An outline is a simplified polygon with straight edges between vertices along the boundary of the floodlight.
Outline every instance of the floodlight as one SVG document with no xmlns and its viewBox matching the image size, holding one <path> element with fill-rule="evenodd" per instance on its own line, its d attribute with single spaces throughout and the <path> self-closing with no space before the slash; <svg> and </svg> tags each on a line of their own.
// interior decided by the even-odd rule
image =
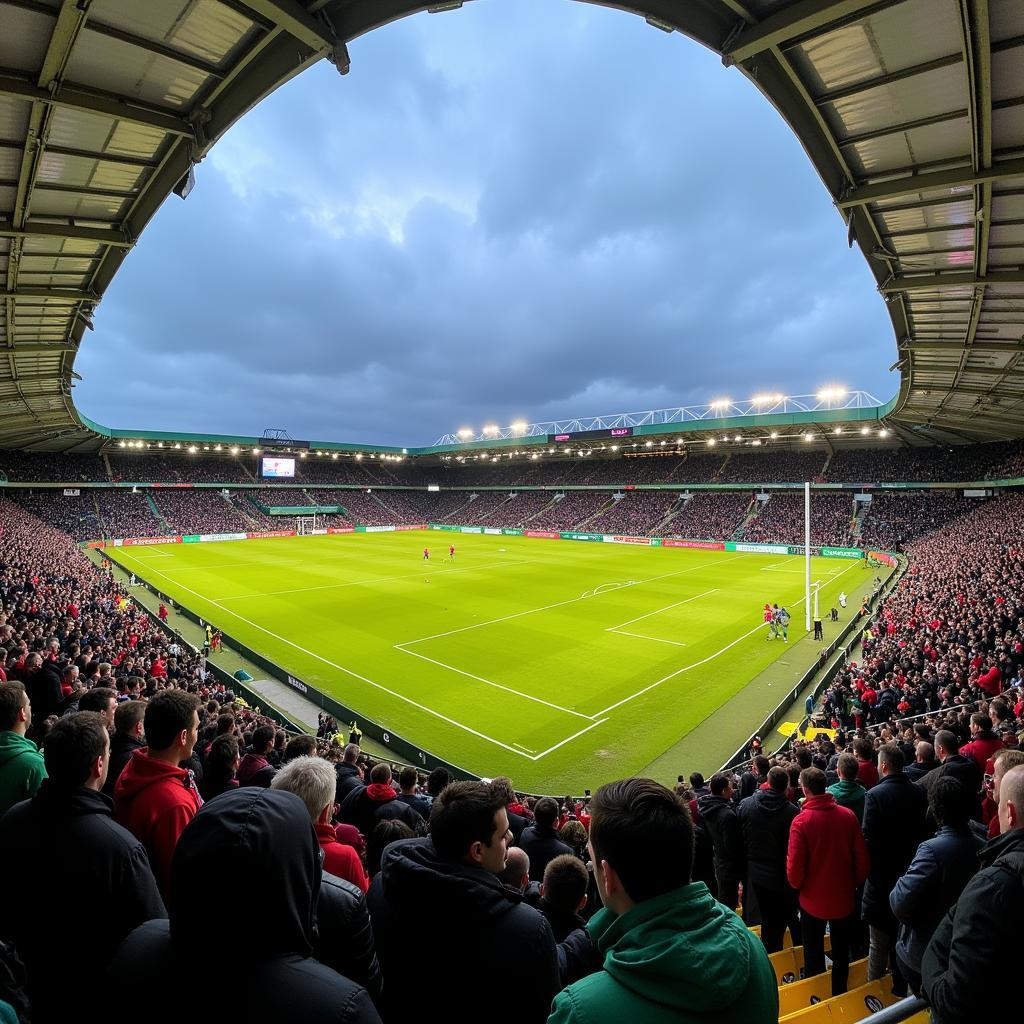
<svg viewBox="0 0 1024 1024">
<path fill-rule="evenodd" d="M 884 428 L 879 431 L 879 436 L 884 438 L 889 436 L 889 430 Z"/>
<path fill-rule="evenodd" d="M 180 450 L 182 446 L 180 442 L 176 442 L 174 446 L 175 450 Z"/>
<path fill-rule="evenodd" d="M 490 424 L 483 427 L 483 433 L 489 435 L 495 435 L 500 433 L 500 428 L 496 425 Z"/>
<path fill-rule="evenodd" d="M 253 455 L 259 455 L 260 453 L 260 449 L 254 447 L 252 451 Z"/>
<path fill-rule="evenodd" d="M 304 458 L 303 459 L 307 458 L 308 453 L 306 451 L 302 451 L 300 454 L 300 458 Z"/>
<path fill-rule="evenodd" d="M 331 457 L 336 460 L 339 457 L 337 452 L 333 452 Z"/>
<path fill-rule="evenodd" d="M 532 461 L 533 460 L 535 460 L 538 458 L 538 454 L 537 453 L 533 453 L 531 456 Z"/>
<path fill-rule="evenodd" d="M 834 434 L 838 435 L 843 433 L 843 431 L 842 427 L 837 426 L 834 430 Z"/>
<path fill-rule="evenodd" d="M 619 450 L 619 446 L 617 445 L 612 445 L 611 447 L 611 451 L 617 451 Z"/>
<path fill-rule="evenodd" d="M 770 434 L 770 438 L 773 439 L 777 439 L 778 437 L 778 432 L 773 430 Z"/>
<path fill-rule="evenodd" d="M 197 452 L 197 448 L 195 445 L 191 445 L 188 450 L 190 454 L 194 454 Z"/>
<path fill-rule="evenodd" d="M 870 431 L 870 428 L 866 426 L 863 426 L 860 431 L 862 435 L 868 435 Z"/>
<path fill-rule="evenodd" d="M 219 444 L 218 443 L 215 447 L 216 452 L 217 451 L 221 451 L 222 450 L 222 446 Z"/>
<path fill-rule="evenodd" d="M 740 434 L 736 434 L 733 439 L 735 442 L 739 442 L 742 440 L 742 436 Z"/>
<path fill-rule="evenodd" d="M 233 446 L 231 449 L 231 454 L 235 455 L 239 454 L 240 450 L 238 446 Z"/>
<path fill-rule="evenodd" d="M 649 448 L 653 447 L 654 442 L 652 440 L 648 440 L 645 444 L 645 448 Z"/>
<path fill-rule="evenodd" d="M 511 424 L 511 431 L 516 434 L 521 434 L 526 432 L 528 425 L 525 421 L 517 421 Z"/>
<path fill-rule="evenodd" d="M 803 438 L 805 442 L 810 442 L 813 440 L 813 436 L 810 432 L 803 434 Z"/>
<path fill-rule="evenodd" d="M 119 443 L 119 447 L 125 448 L 124 447 L 126 446 L 126 442 L 122 439 Z"/>
<path fill-rule="evenodd" d="M 752 442 L 752 446 L 761 446 L 762 442 L 760 439 L 754 439 Z"/>
<path fill-rule="evenodd" d="M 459 429 L 457 436 L 464 440 L 467 440 L 472 438 L 474 434 L 473 429 L 466 427 Z"/>
<path fill-rule="evenodd" d="M 727 398 L 714 399 L 710 404 L 711 409 L 719 410 L 726 408 L 731 405 L 731 400 Z"/>
<path fill-rule="evenodd" d="M 713 438 L 708 438 L 706 442 L 707 446 L 714 446 L 716 443 L 716 439 L 712 437 Z"/>
</svg>

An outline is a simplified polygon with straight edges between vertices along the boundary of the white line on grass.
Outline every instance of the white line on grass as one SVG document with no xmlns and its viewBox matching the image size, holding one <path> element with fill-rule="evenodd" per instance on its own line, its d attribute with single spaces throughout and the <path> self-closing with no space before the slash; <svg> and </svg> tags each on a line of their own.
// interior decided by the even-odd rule
<svg viewBox="0 0 1024 1024">
<path fill-rule="evenodd" d="M 680 647 L 684 647 L 688 646 L 686 643 L 655 637 L 635 633 L 618 629 L 609 629 L 608 631 L 621 635 L 627 636 L 669 644 Z"/>
<path fill-rule="evenodd" d="M 589 598 L 585 596 L 568 599 L 537 608 L 528 609 L 482 622 L 411 640 L 394 645 L 400 648 L 452 635 L 528 615 L 572 604 Z M 731 558 L 721 560 L 715 563 L 703 563 L 689 568 L 623 584 L 619 589 L 623 589 L 708 568 L 713 564 L 717 565 L 744 557 L 743 552 Z M 592 597 L 603 596 L 596 593 Z"/>
<path fill-rule="evenodd" d="M 507 744 L 454 720 L 391 689 L 308 650 L 225 607 L 218 602 L 204 596 L 177 582 L 172 580 L 177 586 L 203 601 L 213 605 L 240 621 L 317 660 L 324 664 L 392 696 L 426 713 L 495 745 L 499 746 L 521 757 L 535 759 Z M 166 573 L 154 568 L 149 571 L 168 578 Z M 138 561 L 132 556 L 122 552 L 123 556 Z"/>
<path fill-rule="evenodd" d="M 718 588 L 714 588 L 697 595 L 684 599 L 654 610 L 627 621 L 611 627 L 607 627 L 607 631 L 619 631 L 622 627 L 630 625 L 636 622 L 649 617 L 696 600 L 714 593 L 718 592 Z"/>
<path fill-rule="evenodd" d="M 594 728 L 608 721 L 608 718 L 601 718 L 578 732 L 555 744 L 544 751 L 531 757 L 531 760 L 536 761 L 542 758 Z"/>
<path fill-rule="evenodd" d="M 349 582 L 283 590 L 271 592 L 220 598 L 219 601 L 235 601 L 308 592 L 359 586 L 423 576 L 423 571 Z M 540 559 L 526 559 L 514 562 L 506 560 L 463 567 L 458 569 L 426 570 L 432 575 L 474 571 L 494 567 L 514 567 L 538 561 Z"/>
<path fill-rule="evenodd" d="M 603 716 L 684 673 L 701 666 L 715 659 L 756 632 L 766 627 L 767 623 L 762 622 L 719 650 L 701 660 L 676 670 L 639 690 L 633 694 L 595 713 L 595 717 Z M 795 607 L 805 602 L 806 596 L 790 603 Z M 858 563 L 852 561 L 850 566 L 837 575 L 841 575 L 854 567 Z"/>
</svg>

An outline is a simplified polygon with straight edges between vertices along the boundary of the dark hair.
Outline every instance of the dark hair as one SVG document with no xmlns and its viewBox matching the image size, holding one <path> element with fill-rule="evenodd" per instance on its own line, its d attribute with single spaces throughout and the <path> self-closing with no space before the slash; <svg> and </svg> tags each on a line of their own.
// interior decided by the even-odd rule
<svg viewBox="0 0 1024 1024">
<path fill-rule="evenodd" d="M 229 733 L 215 738 L 211 744 L 205 763 L 205 775 L 215 776 L 226 780 L 232 777 L 234 761 L 239 754 L 239 746 L 237 738 Z"/>
<path fill-rule="evenodd" d="M 513 789 L 511 780 L 505 776 L 497 776 L 491 780 L 491 786 L 496 798 L 501 798 L 503 807 L 515 802 L 515 794 Z"/>
<path fill-rule="evenodd" d="M 847 781 L 853 781 L 857 780 L 859 772 L 859 762 L 855 755 L 848 753 L 844 753 L 840 755 L 837 764 L 837 772 L 840 778 Z"/>
<path fill-rule="evenodd" d="M 604 785 L 595 792 L 590 804 L 590 839 L 596 861 L 606 861 L 614 868 L 630 898 L 635 902 L 642 902 L 690 883 L 694 846 L 694 831 L 687 804 L 664 786 L 650 779 L 630 778 Z"/>
<path fill-rule="evenodd" d="M 873 760 L 874 749 L 870 740 L 861 737 L 854 740 L 852 745 L 854 753 L 863 760 L 868 761 Z"/>
<path fill-rule="evenodd" d="M 972 816 L 974 807 L 974 798 L 967 788 L 958 780 L 949 775 L 938 778 L 929 795 L 929 809 L 932 815 L 939 824 L 965 830 Z"/>
<path fill-rule="evenodd" d="M 905 758 L 901 749 L 896 744 L 884 744 L 879 751 L 879 765 L 886 765 L 891 772 L 896 773 L 901 772 L 905 765 Z"/>
<path fill-rule="evenodd" d="M 813 757 L 811 751 L 805 747 L 801 747 L 796 750 L 796 761 L 801 769 L 811 767 L 813 762 Z"/>
<path fill-rule="evenodd" d="M 78 706 L 80 711 L 89 711 L 102 712 L 106 711 L 110 699 L 116 699 L 116 691 L 108 687 L 95 687 L 88 691 L 80 698 Z"/>
<path fill-rule="evenodd" d="M 26 691 L 24 685 L 16 680 L 0 685 L 0 731 L 8 731 L 13 730 L 18 720 L 19 713 L 25 706 Z"/>
<path fill-rule="evenodd" d="M 132 700 L 119 704 L 116 709 L 114 717 L 115 731 L 124 734 L 130 733 L 138 722 L 143 721 L 147 705 L 143 700 Z"/>
<path fill-rule="evenodd" d="M 588 870 L 581 860 L 572 854 L 563 854 L 552 859 L 546 866 L 543 877 L 543 892 L 542 903 L 556 913 L 572 914 L 576 912 L 582 899 L 586 896 L 589 880 Z"/>
<path fill-rule="evenodd" d="M 97 712 L 76 712 L 59 719 L 47 733 L 44 751 L 44 760 L 51 786 L 72 790 L 82 786 L 88 781 L 94 761 L 108 750 L 109 742 L 107 729 L 104 719 Z"/>
<path fill-rule="evenodd" d="M 292 738 L 286 745 L 282 759 L 283 763 L 287 762 L 301 756 L 314 756 L 316 752 L 316 743 L 315 739 L 307 734 L 301 734 Z"/>
<path fill-rule="evenodd" d="M 451 773 L 446 768 L 438 767 L 429 774 L 427 782 L 427 791 L 430 796 L 436 798 L 452 781 Z"/>
<path fill-rule="evenodd" d="M 366 866 L 367 874 L 372 877 L 379 872 L 381 859 L 385 848 L 393 842 L 404 839 L 414 838 L 415 834 L 409 826 L 399 819 L 385 819 L 378 822 L 366 838 Z"/>
<path fill-rule="evenodd" d="M 767 756 L 762 755 L 758 755 L 753 758 L 753 767 L 757 775 L 763 778 L 767 777 L 770 767 L 770 762 Z"/>
<path fill-rule="evenodd" d="M 401 772 L 399 776 L 399 784 L 402 789 L 409 789 L 415 786 L 417 781 L 417 772 L 415 768 L 407 765 Z"/>
<path fill-rule="evenodd" d="M 783 767 L 772 767 L 768 773 L 768 781 L 770 789 L 776 792 L 784 794 L 789 787 L 789 774 Z"/>
<path fill-rule="evenodd" d="M 937 750 L 941 748 L 946 753 L 952 755 L 957 753 L 958 749 L 958 742 L 956 734 L 949 730 L 940 730 L 935 737 L 935 745 Z"/>
<path fill-rule="evenodd" d="M 703 776 L 700 772 L 693 772 L 689 777 L 691 788 L 696 789 L 702 788 L 705 784 L 705 780 Z"/>
<path fill-rule="evenodd" d="M 235 725 L 235 716 L 230 713 L 222 713 L 217 717 L 216 732 L 218 736 L 232 732 Z"/>
<path fill-rule="evenodd" d="M 723 795 L 725 791 L 731 783 L 731 779 L 729 775 L 723 772 L 716 772 L 710 779 L 708 784 L 712 795 L 717 796 Z"/>
<path fill-rule="evenodd" d="M 553 828 L 558 816 L 559 810 L 557 802 L 553 798 L 547 797 L 538 800 L 534 808 L 534 816 L 536 824 L 543 828 Z"/>
<path fill-rule="evenodd" d="M 824 772 L 817 768 L 811 767 L 803 770 L 800 774 L 800 784 L 812 795 L 821 795 L 825 793 L 826 789 L 826 777 Z"/>
<path fill-rule="evenodd" d="M 181 731 L 191 729 L 193 722 L 193 716 L 199 709 L 201 702 L 198 696 L 180 689 L 173 688 L 160 691 L 148 703 L 144 718 L 144 729 L 150 749 L 159 751 L 164 750 L 172 745 Z"/>
<path fill-rule="evenodd" d="M 251 745 L 253 753 L 262 754 L 267 752 L 274 743 L 276 734 L 276 730 L 274 726 L 265 724 L 261 724 L 254 729 L 252 736 Z"/>
<path fill-rule="evenodd" d="M 496 791 L 491 784 L 475 781 L 450 783 L 433 801 L 430 818 L 430 833 L 434 847 L 442 858 L 460 862 L 467 854 L 473 843 L 480 842 L 489 847 L 494 841 L 497 831 L 495 820 L 497 812 L 505 807 L 503 792 Z"/>
</svg>

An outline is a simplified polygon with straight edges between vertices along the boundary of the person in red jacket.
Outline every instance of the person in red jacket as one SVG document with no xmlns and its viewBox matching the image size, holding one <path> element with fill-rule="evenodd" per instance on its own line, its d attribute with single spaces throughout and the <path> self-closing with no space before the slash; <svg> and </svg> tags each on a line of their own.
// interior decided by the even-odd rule
<svg viewBox="0 0 1024 1024">
<path fill-rule="evenodd" d="M 805 796 L 803 808 L 791 824 L 786 867 L 789 885 L 799 893 L 805 977 L 824 973 L 824 935 L 826 922 L 830 929 L 832 945 L 832 995 L 847 991 L 850 945 L 855 925 L 856 889 L 865 882 L 869 872 L 869 855 L 856 814 L 838 804 L 832 794 L 826 792 L 826 776 L 820 769 L 808 768 L 801 772 L 799 780 Z"/>
<path fill-rule="evenodd" d="M 115 785 L 115 819 L 134 834 L 145 846 L 155 875 L 166 903 L 169 896 L 172 857 L 180 835 L 203 804 L 191 771 L 178 766 L 190 758 L 198 736 L 200 697 L 179 689 L 166 689 L 157 694 L 147 705 L 144 718 L 144 730 L 149 746 L 134 751 Z"/>
<path fill-rule="evenodd" d="M 358 854 L 354 848 L 338 841 L 331 820 L 335 803 L 337 778 L 334 766 L 323 758 L 312 756 L 300 756 L 288 761 L 275 775 L 269 787 L 293 793 L 302 799 L 308 810 L 323 854 L 323 869 L 328 873 L 358 886 L 364 894 L 368 891 L 369 883 Z"/>
<path fill-rule="evenodd" d="M 874 759 L 874 748 L 871 740 L 862 737 L 854 740 L 852 747 L 858 761 L 858 770 L 857 781 L 861 783 L 867 791 L 879 782 L 879 774 Z"/>
<path fill-rule="evenodd" d="M 992 730 L 989 716 L 980 712 L 976 712 L 971 715 L 970 726 L 972 740 L 960 748 L 959 753 L 963 756 L 972 758 L 977 764 L 981 772 L 985 772 L 986 763 L 996 752 L 1004 747 L 1004 743 Z"/>
<path fill-rule="evenodd" d="M 995 697 L 999 696 L 1002 691 L 1002 673 L 998 666 L 993 662 L 985 672 L 979 675 L 977 682 L 978 687 L 990 696 Z"/>
</svg>

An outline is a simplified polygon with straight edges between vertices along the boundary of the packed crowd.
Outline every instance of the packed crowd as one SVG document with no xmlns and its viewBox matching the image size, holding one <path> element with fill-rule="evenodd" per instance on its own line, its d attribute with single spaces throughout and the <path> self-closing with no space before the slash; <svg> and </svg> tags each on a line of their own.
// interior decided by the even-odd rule
<svg viewBox="0 0 1024 1024">
<path fill-rule="evenodd" d="M 594 532 L 640 536 L 648 536 L 666 517 L 678 500 L 678 494 L 673 491 L 627 491 L 612 505 L 604 510 L 588 524 L 588 529 Z"/>
<path fill-rule="evenodd" d="M 471 517 L 463 521 L 457 513 L 449 520 L 453 522 L 478 523 L 486 527 L 497 528 L 518 528 L 526 525 L 554 500 L 554 491 L 520 491 L 489 511 L 480 519 Z M 475 502 L 466 509 L 467 513 L 475 512 Z"/>
<path fill-rule="evenodd" d="M 202 659 L 162 631 L 62 532 L 0 496 L 0 869 L 16 881 L 0 904 L 0 1008 L 40 1023 L 73 1019 L 179 1020 L 181 1000 L 158 997 L 170 978 L 189 979 L 197 966 L 220 968 L 220 982 L 203 987 L 203 1016 L 301 1016 L 311 1022 L 398 1022 L 423 1011 L 423 988 L 411 982 L 410 956 L 436 949 L 457 970 L 458 981 L 444 988 L 444 1018 L 459 1024 L 487 1015 L 519 1024 L 614 1024 L 623 1019 L 775 1023 L 780 998 L 770 957 L 788 928 L 809 976 L 825 972 L 827 928 L 833 994 L 846 990 L 852 961 L 867 957 L 867 977 L 927 998 L 936 1024 L 954 1024 L 999 1013 L 1018 954 L 1015 933 L 1024 895 L 1024 494 L 979 504 L 908 549 L 909 572 L 869 618 L 861 662 L 845 666 L 811 715 L 830 729 L 769 759 L 755 741 L 747 770 L 681 777 L 674 791 L 641 777 L 610 783 L 584 799 L 524 796 L 507 780 L 456 782 L 440 767 L 427 776 L 370 759 L 326 717 L 317 736 L 287 736 L 210 676 Z"/>
<path fill-rule="evenodd" d="M 732 538 L 745 518 L 753 499 L 749 491 L 700 491 L 693 493 L 677 512 L 655 534 L 661 536 L 705 540 L 724 540 Z"/>
<path fill-rule="evenodd" d="M 803 494 L 791 492 L 774 492 L 762 506 L 759 512 L 745 527 L 744 539 L 751 542 L 764 543 L 801 544 L 805 536 L 805 506 Z M 811 504 L 811 542 L 812 546 L 829 545 L 843 545 L 849 543 L 851 528 L 854 516 L 853 504 L 850 494 L 819 492 L 814 494 Z"/>
<path fill-rule="evenodd" d="M 763 453 L 759 449 L 755 452 L 736 452 L 725 464 L 715 481 L 722 483 L 791 483 L 814 482 L 822 479 L 827 456 L 822 451 L 786 450 Z"/>
<path fill-rule="evenodd" d="M 860 539 L 864 547 L 886 550 L 901 550 L 914 538 L 938 529 L 947 522 L 965 511 L 968 501 L 957 492 L 936 491 L 927 493 L 900 493 L 882 492 L 874 494 L 862 520 Z"/>
<path fill-rule="evenodd" d="M 585 528 L 587 521 L 613 500 L 608 492 L 574 491 L 566 491 L 562 499 L 545 506 L 541 512 L 530 520 L 528 528 L 532 530 L 545 531 L 558 531 Z"/>
<path fill-rule="evenodd" d="M 193 490 L 155 489 L 152 493 L 154 502 L 170 533 L 177 535 L 249 532 L 252 523 L 217 489 L 197 489 Z"/>
<path fill-rule="evenodd" d="M 115 448 L 108 453 L 113 482 L 148 483 L 256 483 L 255 473 L 250 467 L 255 465 L 254 459 L 244 460 L 228 455 L 205 453 L 201 456 L 197 454 L 146 451 L 120 450 Z"/>
</svg>

